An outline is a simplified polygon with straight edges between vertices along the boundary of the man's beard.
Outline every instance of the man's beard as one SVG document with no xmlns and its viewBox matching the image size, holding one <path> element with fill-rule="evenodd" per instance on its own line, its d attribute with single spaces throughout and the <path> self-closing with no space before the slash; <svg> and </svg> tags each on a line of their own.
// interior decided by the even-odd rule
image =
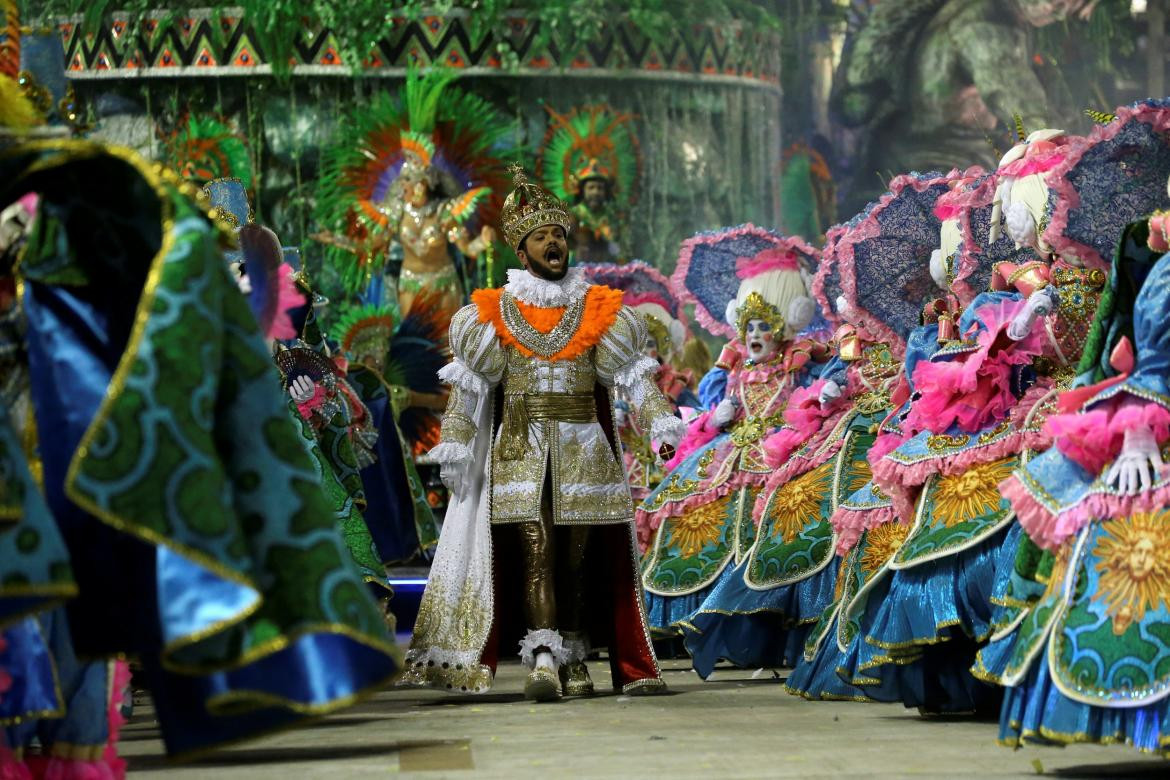
<svg viewBox="0 0 1170 780">
<path fill-rule="evenodd" d="M 565 277 L 569 267 L 567 251 L 563 251 L 558 247 L 548 247 L 541 258 L 529 257 L 528 271 L 538 277 L 551 281 L 559 281 Z M 560 263 L 555 267 L 550 266 L 548 259 L 550 253 L 560 258 Z"/>
</svg>

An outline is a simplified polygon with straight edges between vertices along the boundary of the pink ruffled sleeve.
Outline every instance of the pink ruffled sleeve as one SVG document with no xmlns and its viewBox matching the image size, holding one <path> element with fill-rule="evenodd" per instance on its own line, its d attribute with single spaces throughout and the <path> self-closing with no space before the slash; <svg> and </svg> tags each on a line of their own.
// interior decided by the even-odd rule
<svg viewBox="0 0 1170 780">
<path fill-rule="evenodd" d="M 1017 366 L 1030 364 L 1043 351 L 1044 337 L 1039 327 L 1021 341 L 1010 340 L 1005 332 L 1015 316 L 1023 307 L 1025 302 L 1012 300 L 990 304 L 979 309 L 978 317 L 987 326 L 978 336 L 975 350 L 959 354 L 948 360 L 920 361 L 914 371 L 914 386 L 920 397 L 914 402 L 904 424 L 911 431 L 944 431 L 956 424 L 965 432 L 978 431 L 1004 418 L 1017 401 L 1011 390 L 1012 371 Z"/>
<path fill-rule="evenodd" d="M 1091 473 L 1097 474 L 1120 453 L 1126 432 L 1146 427 L 1153 431 L 1156 439 L 1161 443 L 1170 437 L 1170 412 L 1160 404 L 1125 395 L 1109 398 L 1091 409 L 1083 412 L 1050 415 L 1046 421 L 1045 430 L 1052 437 L 1061 452 Z"/>
</svg>

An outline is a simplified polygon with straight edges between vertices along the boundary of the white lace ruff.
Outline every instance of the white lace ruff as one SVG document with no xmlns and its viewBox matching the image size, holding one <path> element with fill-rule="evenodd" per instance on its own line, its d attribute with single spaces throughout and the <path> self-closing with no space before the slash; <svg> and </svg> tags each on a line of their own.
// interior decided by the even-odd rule
<svg viewBox="0 0 1170 780">
<path fill-rule="evenodd" d="M 546 308 L 567 306 L 585 295 L 591 285 L 585 278 L 581 268 L 570 268 L 563 280 L 553 281 L 540 278 L 523 269 L 512 269 L 507 272 L 508 281 L 504 289 L 514 297 L 530 305 Z"/>
</svg>

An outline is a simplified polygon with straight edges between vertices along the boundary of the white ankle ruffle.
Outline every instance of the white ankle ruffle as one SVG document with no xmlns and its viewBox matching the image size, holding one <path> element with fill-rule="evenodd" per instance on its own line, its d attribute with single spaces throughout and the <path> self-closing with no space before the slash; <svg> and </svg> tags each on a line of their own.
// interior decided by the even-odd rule
<svg viewBox="0 0 1170 780">
<path fill-rule="evenodd" d="M 546 648 L 552 653 L 554 661 L 558 667 L 570 661 L 569 656 L 560 633 L 552 629 L 538 629 L 529 631 L 519 643 L 521 661 L 527 669 L 532 670 L 536 663 L 535 657 L 538 648 Z"/>
</svg>

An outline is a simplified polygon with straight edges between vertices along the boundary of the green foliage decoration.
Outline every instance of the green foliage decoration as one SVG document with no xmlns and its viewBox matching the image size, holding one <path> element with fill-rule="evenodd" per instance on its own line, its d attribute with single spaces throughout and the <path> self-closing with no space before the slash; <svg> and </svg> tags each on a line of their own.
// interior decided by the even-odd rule
<svg viewBox="0 0 1170 780">
<path fill-rule="evenodd" d="M 555 38 L 560 49 L 574 55 L 616 20 L 627 20 L 653 43 L 666 43 L 682 28 L 708 23 L 724 29 L 730 24 L 740 24 L 744 30 L 779 30 L 780 20 L 765 4 L 751 0 L 405 0 L 396 3 L 377 0 L 188 0 L 27 0 L 24 18 L 82 15 L 84 31 L 92 32 L 108 22 L 114 13 L 124 14 L 132 26 L 154 14 L 163 14 L 163 25 L 178 12 L 198 8 L 224 9 L 240 8 L 253 27 L 267 60 L 286 72 L 294 42 L 308 30 L 328 28 L 335 34 L 343 61 L 356 70 L 378 42 L 394 29 L 396 17 L 416 21 L 429 16 L 466 14 L 473 37 L 480 40 L 491 33 L 503 67 L 514 68 L 519 64 L 508 42 L 510 22 L 518 16 L 538 23 L 535 43 L 541 47 Z M 759 37 L 747 35 L 743 45 L 750 49 L 761 45 Z"/>
</svg>

